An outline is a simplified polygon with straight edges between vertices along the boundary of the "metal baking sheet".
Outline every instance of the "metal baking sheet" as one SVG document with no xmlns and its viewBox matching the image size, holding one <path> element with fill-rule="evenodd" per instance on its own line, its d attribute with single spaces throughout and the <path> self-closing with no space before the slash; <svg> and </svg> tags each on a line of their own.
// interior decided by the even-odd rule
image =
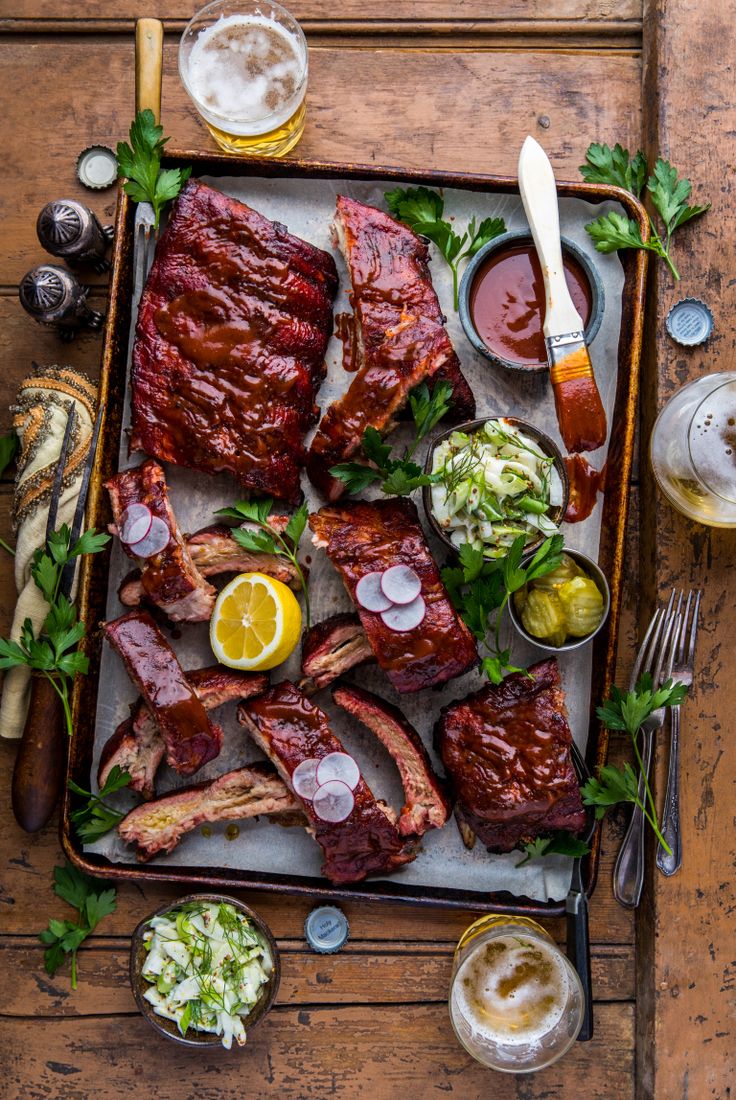
<svg viewBox="0 0 736 1100">
<path fill-rule="evenodd" d="M 365 894 L 415 897 L 461 895 L 478 899 L 506 895 L 543 908 L 560 901 L 568 891 L 571 863 L 563 857 L 552 857 L 518 868 L 519 854 L 490 855 L 478 844 L 473 852 L 465 850 L 453 821 L 442 830 L 426 834 L 418 859 L 382 881 L 379 877 L 359 886 Z M 208 867 L 221 881 L 267 879 L 337 892 L 320 877 L 321 851 L 302 829 L 281 829 L 264 820 L 240 823 L 237 841 L 229 840 L 224 825 L 215 825 L 207 838 L 197 831 L 189 835 L 171 855 L 157 858 L 137 872 L 160 875 Z M 203 180 L 244 201 L 316 245 L 334 251 L 329 231 L 338 192 L 381 207 L 385 190 L 396 184 L 390 173 L 359 179 L 334 174 L 308 179 L 300 172 L 289 175 L 287 165 L 277 178 L 254 175 L 203 174 Z M 453 307 L 450 273 L 440 256 L 433 257 L 432 274 L 463 369 L 477 397 L 478 415 L 507 414 L 526 418 L 559 440 L 552 396 L 547 381 L 508 373 L 489 365 L 468 343 Z M 615 444 L 619 436 L 621 387 L 619 342 L 623 318 L 629 307 L 625 272 L 618 257 L 596 254 L 583 224 L 610 207 L 573 195 L 561 198 L 561 229 L 588 253 L 602 276 L 605 294 L 605 319 L 590 351 Z M 400 807 L 402 797 L 396 767 L 374 737 L 332 704 L 328 689 L 316 699 L 332 717 L 334 729 L 357 759 L 375 794 Z M 191 531 L 212 522 L 215 508 L 238 498 L 237 485 L 230 479 L 167 467 L 167 477 L 175 512 L 183 529 Z M 118 657 L 105 645 L 98 674 L 106 689 L 96 700 L 93 738 L 83 780 L 93 782 L 101 747 L 127 713 L 136 693 Z M 439 691 L 399 697 L 377 667 L 360 670 L 360 683 L 400 706 L 432 752 L 432 728 L 441 706 L 474 690 L 482 683 L 477 671 L 455 680 Z M 509 229 L 526 227 L 520 196 L 489 180 L 486 188 L 445 187 L 446 213 L 462 225 L 472 216 L 503 215 Z M 592 665 L 601 650 L 590 647 L 561 657 L 560 664 L 575 740 L 584 752 L 588 746 L 591 706 Z M 305 543 L 302 550 L 310 559 L 313 617 L 317 620 L 351 606 L 338 575 L 324 554 Z M 232 705 L 217 714 L 227 733 L 222 754 L 197 774 L 196 780 L 213 777 L 261 756 L 236 722 Z M 596 556 L 610 557 L 611 532 L 605 523 L 603 545 L 600 538 L 605 505 L 601 500 L 588 521 L 564 527 L 566 543 Z M 205 624 L 183 626 L 173 644 L 185 668 L 212 663 Z M 328 374 L 317 398 L 323 409 L 344 390 L 352 378 L 341 369 L 341 343 L 334 336 L 327 353 Z M 130 567 L 118 543 L 112 549 L 105 583 L 105 617 L 113 618 L 123 612 L 115 592 Z M 112 834 L 85 850 L 85 856 L 129 868 L 132 853 Z M 128 389 L 123 384 L 117 391 L 125 406 L 119 419 L 117 457 L 121 468 L 136 464 L 144 455 L 127 455 Z M 165 768 L 157 777 L 159 794 L 183 785 L 179 777 Z M 525 664 L 544 654 L 517 641 L 513 655 Z M 298 652 L 271 679 L 298 678 Z M 344 264 L 337 256 L 342 285 L 335 312 L 348 311 Z M 318 508 L 322 502 L 304 476 L 303 482 L 310 508 Z M 615 640 L 616 607 L 607 634 L 608 657 Z M 591 456 L 597 468 L 607 459 L 607 447 Z M 430 537 L 431 548 L 441 562 L 445 550 Z M 391 438 L 398 446 L 409 429 L 401 427 Z"/>
</svg>

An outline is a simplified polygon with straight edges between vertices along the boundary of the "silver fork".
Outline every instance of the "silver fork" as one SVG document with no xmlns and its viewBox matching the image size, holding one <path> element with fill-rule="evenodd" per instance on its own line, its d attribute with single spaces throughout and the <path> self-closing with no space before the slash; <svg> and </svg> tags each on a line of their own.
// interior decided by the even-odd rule
<svg viewBox="0 0 736 1100">
<path fill-rule="evenodd" d="M 682 864 L 682 845 L 679 806 L 679 779 L 680 705 L 673 705 L 670 712 L 671 732 L 669 767 L 661 833 L 670 848 L 671 854 L 658 842 L 656 861 L 661 872 L 667 876 L 673 875 Z M 702 592 L 692 589 L 688 594 L 679 630 L 676 636 L 676 648 L 672 670 L 672 677 L 690 689 L 692 685 L 699 610 Z M 684 593 L 680 593 L 677 609 L 680 613 Z"/>
<path fill-rule="evenodd" d="M 675 643 L 679 628 L 678 614 L 674 610 L 675 593 L 673 589 L 666 608 L 655 611 L 638 653 L 630 679 L 630 691 L 643 673 L 650 672 L 655 688 L 669 677 L 673 663 Z M 629 825 L 616 860 L 613 876 L 613 894 L 623 907 L 636 908 L 640 901 L 644 878 L 644 816 L 639 806 L 635 804 Z M 644 774 L 648 777 L 650 769 L 654 736 L 664 723 L 665 707 L 654 710 L 642 725 L 640 741 Z M 644 776 L 640 776 L 638 787 L 639 798 L 643 803 L 647 797 Z"/>
<path fill-rule="evenodd" d="M 137 206 L 135 224 L 135 269 L 133 293 L 133 306 L 134 314 L 139 303 L 145 283 L 151 268 L 158 239 L 159 231 L 154 225 L 154 213 L 152 205 L 146 202 L 142 202 Z"/>
</svg>

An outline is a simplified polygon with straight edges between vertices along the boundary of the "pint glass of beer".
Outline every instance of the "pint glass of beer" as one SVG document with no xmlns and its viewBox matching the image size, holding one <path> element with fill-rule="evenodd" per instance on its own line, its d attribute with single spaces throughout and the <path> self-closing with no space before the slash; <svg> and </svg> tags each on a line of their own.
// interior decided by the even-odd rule
<svg viewBox="0 0 736 1100">
<path fill-rule="evenodd" d="M 541 925 L 526 917 L 489 914 L 472 924 L 460 939 L 454 957 L 449 1000 L 450 1018 L 457 1037 L 466 1050 L 481 1063 L 496 1070 L 517 1073 L 539 1070 L 556 1061 L 573 1045 L 582 1025 L 584 1006 L 584 995 L 576 970 Z"/>
<path fill-rule="evenodd" d="M 308 55 L 306 39 L 297 21 L 279 3 L 242 0 L 215 0 L 196 14 L 185 28 L 179 46 L 179 71 L 185 88 L 218 145 L 228 152 L 247 155 L 281 156 L 295 146 L 303 132 L 306 109 Z"/>
</svg>

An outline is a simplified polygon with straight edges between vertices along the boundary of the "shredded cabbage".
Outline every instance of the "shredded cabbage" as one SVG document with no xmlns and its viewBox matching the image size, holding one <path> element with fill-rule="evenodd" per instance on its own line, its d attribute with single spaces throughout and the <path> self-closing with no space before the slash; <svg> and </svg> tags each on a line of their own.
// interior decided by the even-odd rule
<svg viewBox="0 0 736 1100">
<path fill-rule="evenodd" d="M 562 499 L 562 486 L 552 458 L 542 452 L 537 444 L 504 419 L 491 419 L 471 436 L 455 431 L 434 450 L 432 473 L 440 475 L 440 480 L 431 487 L 431 504 L 434 517 L 456 546 L 468 543 L 489 558 L 502 558 L 519 535 L 525 535 L 527 544 L 555 533 L 558 527 L 548 515 L 550 508 L 560 504 Z"/>
</svg>

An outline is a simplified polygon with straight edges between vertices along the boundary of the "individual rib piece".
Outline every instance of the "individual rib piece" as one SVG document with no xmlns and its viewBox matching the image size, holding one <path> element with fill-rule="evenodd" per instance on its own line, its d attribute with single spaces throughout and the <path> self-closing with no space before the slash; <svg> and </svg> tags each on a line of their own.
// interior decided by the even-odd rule
<svg viewBox="0 0 736 1100">
<path fill-rule="evenodd" d="M 157 721 L 140 697 L 131 708 L 131 716 L 121 723 L 103 747 L 98 770 L 98 786 L 102 789 L 114 765 L 131 775 L 129 788 L 141 794 L 145 800 L 153 797 L 156 773 L 165 755 L 166 746 Z M 269 682 L 268 674 L 240 672 L 216 666 L 187 671 L 184 675 L 207 711 L 213 710 L 227 702 L 246 699 L 265 691 Z"/>
<path fill-rule="evenodd" d="M 435 730 L 436 744 L 457 796 L 457 816 L 492 851 L 505 852 L 552 830 L 581 831 L 586 821 L 571 753 L 572 738 L 556 660 L 552 658 L 533 664 L 526 673 L 509 674 L 499 685 L 489 684 L 471 696 L 443 708 Z"/>
<path fill-rule="evenodd" d="M 209 473 L 230 472 L 246 490 L 297 503 L 300 498 L 299 473 L 305 459 L 303 436 L 318 415 L 314 396 L 324 374 L 324 355 L 332 329 L 332 302 L 338 285 L 333 256 L 300 239 L 247 206 L 195 180 L 189 180 L 175 202 L 141 298 L 133 353 L 131 450 L 141 449 L 161 459 Z"/>
<path fill-rule="evenodd" d="M 362 776 L 353 792 L 355 804 L 348 818 L 338 823 L 322 821 L 315 813 L 310 800 L 300 799 L 310 823 L 310 830 L 326 855 L 322 872 L 334 884 L 356 882 L 373 873 L 386 873 L 415 858 L 415 851 L 399 834 L 391 810 L 374 797 Z M 327 716 L 289 681 L 284 681 L 257 698 L 238 707 L 239 719 L 291 788 L 291 775 L 302 761 L 311 758 L 320 759 L 330 753 L 346 751 L 329 727 Z"/>
<path fill-rule="evenodd" d="M 289 815 L 283 819 L 292 824 L 306 824 L 300 803 L 268 763 L 256 763 L 227 773 L 213 780 L 186 787 L 133 809 L 118 825 L 118 833 L 124 842 L 137 845 L 137 859 L 144 862 L 159 853 L 170 853 L 185 835 L 202 824 L 228 820 L 241 820 L 261 815 Z"/>
<path fill-rule="evenodd" d="M 128 674 L 139 689 L 145 703 L 155 718 L 165 743 L 167 763 L 181 775 L 190 775 L 219 754 L 223 737 L 222 730 L 210 720 L 203 704 L 188 681 L 173 651 L 147 612 L 134 611 L 103 625 L 105 635 L 124 661 Z"/>
<path fill-rule="evenodd" d="M 441 828 L 446 822 L 452 809 L 442 781 L 433 769 L 429 756 L 418 733 L 397 708 L 369 691 L 350 685 L 341 685 L 331 691 L 334 701 L 374 733 L 393 758 L 399 771 L 406 801 L 397 824 L 402 836 L 422 836 L 430 827 Z"/>
<path fill-rule="evenodd" d="M 344 492 L 344 484 L 330 475 L 330 468 L 351 458 L 360 449 L 364 430 L 371 426 L 384 435 L 390 431 L 414 387 L 426 380 L 430 385 L 444 377 L 454 385 L 452 416 L 459 420 L 475 417 L 475 403 L 444 325 L 444 318 L 429 274 L 427 245 L 406 226 L 373 207 L 339 195 L 335 223 L 336 237 L 346 260 L 352 284 L 356 337 L 354 353 L 358 369 L 346 393 L 329 407 L 321 421 L 309 451 L 307 469 L 311 481 L 333 502 Z"/>
<path fill-rule="evenodd" d="M 348 612 L 334 615 L 316 624 L 305 634 L 302 646 L 302 659 L 301 666 L 303 677 L 298 687 L 308 695 L 313 694 L 353 668 L 376 659 L 373 651 L 357 614 Z"/>
<path fill-rule="evenodd" d="M 452 606 L 424 537 L 415 504 L 407 498 L 391 498 L 371 502 L 359 501 L 325 507 L 309 518 L 314 544 L 324 548 L 341 574 L 349 595 L 354 598 L 356 585 L 363 575 L 399 564 L 409 565 L 419 576 L 427 613 L 421 623 L 411 631 L 397 632 L 386 625 L 380 615 L 359 606 L 358 613 L 377 660 L 398 692 L 406 693 L 441 684 L 465 672 L 477 662 L 477 649 L 471 634 Z"/>
<path fill-rule="evenodd" d="M 163 611 L 173 621 L 209 621 L 216 597 L 216 591 L 195 567 L 188 546 L 181 533 L 169 501 L 164 471 L 158 463 L 149 459 L 138 467 L 120 472 L 106 483 L 110 497 L 115 523 L 110 527 L 111 533 L 118 535 L 122 515 L 131 504 L 142 503 L 169 528 L 171 538 L 168 545 L 159 553 L 147 558 L 138 558 L 133 547 L 121 542 L 124 552 L 140 565 L 140 586 L 145 598 Z"/>
<path fill-rule="evenodd" d="M 280 580 L 296 591 L 301 590 L 301 581 L 294 565 L 287 559 L 274 555 L 247 551 L 238 545 L 232 534 L 232 529 L 222 525 L 214 525 L 203 529 L 185 539 L 189 554 L 196 570 L 203 578 L 229 572 L 261 572 Z M 127 575 L 119 587 L 118 596 L 124 606 L 135 607 L 146 601 L 146 594 L 139 571 L 134 571 Z M 271 526 L 276 526 L 275 521 L 283 519 L 288 522 L 289 517 L 270 516 Z"/>
</svg>

